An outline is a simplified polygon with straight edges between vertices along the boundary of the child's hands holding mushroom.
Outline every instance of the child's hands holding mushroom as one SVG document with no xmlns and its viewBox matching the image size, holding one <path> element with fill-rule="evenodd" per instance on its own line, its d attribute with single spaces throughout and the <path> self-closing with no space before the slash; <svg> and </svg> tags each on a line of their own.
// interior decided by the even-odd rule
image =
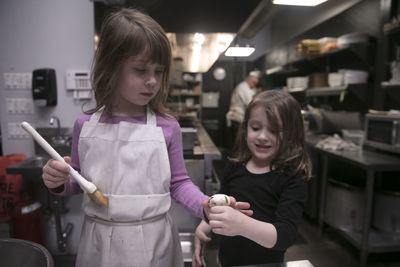
<svg viewBox="0 0 400 267">
<path fill-rule="evenodd" d="M 253 212 L 250 208 L 250 204 L 247 202 L 237 202 L 235 198 L 231 196 L 229 196 L 222 194 L 216 194 L 212 196 L 207 200 L 203 201 L 202 205 L 207 218 L 210 220 L 210 212 L 213 211 L 214 213 L 220 210 L 221 209 L 214 209 L 214 208 L 223 206 L 228 207 L 248 216 L 252 216 Z"/>
</svg>

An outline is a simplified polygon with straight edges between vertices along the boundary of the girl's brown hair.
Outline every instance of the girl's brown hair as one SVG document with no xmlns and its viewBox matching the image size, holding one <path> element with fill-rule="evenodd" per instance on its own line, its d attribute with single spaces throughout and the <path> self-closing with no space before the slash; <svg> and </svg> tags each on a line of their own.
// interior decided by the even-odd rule
<svg viewBox="0 0 400 267">
<path fill-rule="evenodd" d="M 118 83 L 123 64 L 130 58 L 142 54 L 147 55 L 148 59 L 151 63 L 156 63 L 162 65 L 164 69 L 161 87 L 158 93 L 149 103 L 151 109 L 158 114 L 170 114 L 164 105 L 167 98 L 168 90 L 168 83 L 171 60 L 171 48 L 170 43 L 162 27 L 154 20 L 149 16 L 135 9 L 123 8 L 107 16 L 103 23 L 97 48 L 92 68 L 92 83 L 96 101 L 96 107 L 88 113 L 97 112 L 103 105 L 107 114 L 112 114 L 113 93 Z"/>
<path fill-rule="evenodd" d="M 307 152 L 304 128 L 300 105 L 292 96 L 282 91 L 269 90 L 260 93 L 256 95 L 247 108 L 245 112 L 244 120 L 240 126 L 235 146 L 235 150 L 233 161 L 246 163 L 251 157 L 251 153 L 247 145 L 246 139 L 247 135 L 247 128 L 251 111 L 256 107 L 264 107 L 269 125 L 273 129 L 279 129 L 276 133 L 278 149 L 272 157 L 270 164 L 271 169 L 275 169 L 281 171 L 290 171 L 300 175 L 307 180 L 311 177 L 311 163 Z"/>
</svg>

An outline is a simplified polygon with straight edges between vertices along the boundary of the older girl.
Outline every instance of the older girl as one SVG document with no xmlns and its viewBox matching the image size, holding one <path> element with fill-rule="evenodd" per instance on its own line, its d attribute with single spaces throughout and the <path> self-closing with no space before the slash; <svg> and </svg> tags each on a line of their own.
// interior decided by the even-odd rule
<svg viewBox="0 0 400 267">
<path fill-rule="evenodd" d="M 76 262 L 76 266 L 108 267 L 113 266 L 148 266 L 172 267 L 183 266 L 183 261 L 178 233 L 168 212 L 171 204 L 171 196 L 186 208 L 191 214 L 204 219 L 202 203 L 207 198 L 191 181 L 186 172 L 183 157 L 180 126 L 163 105 L 166 100 L 172 48 L 162 28 L 150 17 L 134 9 L 122 9 L 108 16 L 103 25 L 94 63 L 92 75 L 96 106 L 93 110 L 79 116 L 75 122 L 71 157 L 64 158 L 68 162 L 86 178 L 94 183 L 109 200 L 108 208 L 97 205 L 85 195 L 83 205 L 85 218 Z M 51 159 L 43 169 L 43 179 L 46 186 L 53 192 L 65 196 L 82 192 L 75 180 L 69 176 L 69 171 L 65 164 Z"/>
</svg>

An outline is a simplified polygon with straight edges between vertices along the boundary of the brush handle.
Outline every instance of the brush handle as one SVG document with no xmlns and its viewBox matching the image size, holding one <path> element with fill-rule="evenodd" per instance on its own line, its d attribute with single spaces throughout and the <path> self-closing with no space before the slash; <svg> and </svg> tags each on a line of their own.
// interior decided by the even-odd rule
<svg viewBox="0 0 400 267">
<path fill-rule="evenodd" d="M 21 123 L 21 127 L 32 136 L 35 141 L 54 159 L 62 162 L 66 164 L 69 168 L 71 176 L 73 176 L 83 190 L 88 193 L 95 193 L 93 192 L 97 190 L 96 186 L 92 183 L 88 181 L 83 177 L 66 162 L 65 161 L 56 151 L 53 147 L 51 147 L 47 141 L 28 123 L 24 121 L 24 122 Z"/>
</svg>

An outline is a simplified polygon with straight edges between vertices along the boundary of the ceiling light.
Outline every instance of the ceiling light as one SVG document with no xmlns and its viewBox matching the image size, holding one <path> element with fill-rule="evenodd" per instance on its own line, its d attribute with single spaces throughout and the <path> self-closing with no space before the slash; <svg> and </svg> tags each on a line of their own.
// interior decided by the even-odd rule
<svg viewBox="0 0 400 267">
<path fill-rule="evenodd" d="M 251 55 L 255 50 L 255 48 L 253 47 L 248 46 L 244 47 L 234 46 L 235 47 L 230 47 L 226 50 L 225 55 L 225 56 L 232 57 L 246 57 Z"/>
<path fill-rule="evenodd" d="M 202 45 L 204 43 L 205 39 L 204 35 L 200 33 L 195 33 L 194 37 L 193 38 L 194 42 L 197 44 Z"/>
<path fill-rule="evenodd" d="M 316 6 L 322 3 L 328 1 L 326 0 L 272 0 L 273 4 L 280 5 L 285 5 L 302 6 Z"/>
<path fill-rule="evenodd" d="M 217 37 L 216 47 L 218 52 L 220 53 L 224 52 L 231 43 L 233 39 L 233 38 L 232 34 L 228 34 L 220 33 Z"/>
</svg>

